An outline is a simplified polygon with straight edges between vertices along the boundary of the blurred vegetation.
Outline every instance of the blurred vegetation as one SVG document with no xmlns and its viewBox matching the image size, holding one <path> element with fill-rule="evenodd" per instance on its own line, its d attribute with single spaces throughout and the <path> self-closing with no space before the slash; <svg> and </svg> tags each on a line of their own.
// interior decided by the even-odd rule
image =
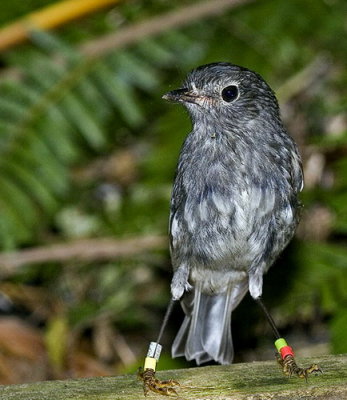
<svg viewBox="0 0 347 400">
<path fill-rule="evenodd" d="M 343 0 L 266 0 L 247 3 L 213 18 L 198 19 L 175 31 L 163 28 L 161 34 L 139 40 L 135 44 L 91 58 L 83 48 L 85 44 L 138 22 L 174 10 L 171 2 L 163 0 L 132 0 L 69 25 L 53 33 L 33 32 L 31 41 L 1 54 L 0 97 L 0 244 L 3 252 L 18 251 L 16 257 L 27 249 L 39 246 L 44 249 L 55 243 L 70 243 L 80 239 L 109 237 L 120 238 L 166 234 L 170 191 L 180 146 L 190 128 L 188 116 L 182 109 L 164 103 L 160 98 L 165 91 L 178 87 L 188 71 L 201 63 L 227 61 L 258 71 L 278 93 L 286 125 L 299 144 L 303 156 L 306 184 L 302 197 L 305 207 L 297 237 L 265 278 L 264 297 L 286 335 L 300 338 L 313 356 L 316 344 L 322 344 L 325 352 L 347 352 L 346 328 L 347 324 L 347 158 L 346 27 L 347 3 Z M 25 263 L 9 273 L 1 256 L 3 279 L 0 285 L 0 351 L 3 364 L 12 370 L 15 363 L 28 362 L 27 371 L 10 375 L 0 371 L 0 379 L 3 383 L 74 376 L 101 375 L 134 370 L 141 363 L 149 341 L 155 339 L 169 297 L 170 263 L 168 251 L 160 248 L 116 260 L 84 261 L 76 259 L 60 262 Z M 237 360 L 266 357 L 259 345 L 272 350 L 272 337 L 263 317 L 251 300 L 247 297 L 235 313 L 233 324 Z M 48 3 L 44 0 L 29 2 L 3 1 L 1 23 L 6 23 Z M 23 348 L 35 348 L 42 374 L 32 374 L 33 354 L 19 353 L 17 343 L 23 343 Z M 167 353 L 181 316 L 177 309 L 164 341 Z M 160 365 L 162 369 L 185 364 L 164 355 Z M 175 10 L 197 2 L 175 1 Z M 11 348 L 8 338 L 18 339 Z"/>
</svg>

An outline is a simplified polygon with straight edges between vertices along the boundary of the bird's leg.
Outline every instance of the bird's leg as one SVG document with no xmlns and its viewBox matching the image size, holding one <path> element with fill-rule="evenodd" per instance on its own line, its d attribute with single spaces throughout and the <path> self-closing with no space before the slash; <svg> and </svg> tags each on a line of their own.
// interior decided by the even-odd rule
<svg viewBox="0 0 347 400">
<path fill-rule="evenodd" d="M 156 365 L 159 360 L 160 355 L 162 347 L 159 343 L 173 308 L 174 303 L 174 299 L 171 299 L 164 318 L 158 337 L 157 342 L 151 342 L 148 351 L 147 356 L 145 359 L 144 368 L 139 368 L 138 372 L 138 376 L 143 382 L 144 395 L 146 396 L 149 391 L 164 395 L 172 395 L 176 396 L 178 395 L 175 389 L 181 385 L 176 381 L 171 379 L 161 381 L 155 377 Z"/>
<path fill-rule="evenodd" d="M 271 327 L 276 338 L 275 345 L 277 350 L 276 357 L 279 364 L 284 374 L 288 376 L 292 376 L 295 375 L 301 378 L 305 378 L 307 382 L 308 375 L 312 373 L 322 373 L 322 371 L 317 364 L 312 364 L 310 367 L 306 368 L 299 367 L 295 361 L 293 349 L 289 346 L 285 340 L 281 337 L 273 319 L 262 300 L 259 296 L 256 300 L 262 309 Z"/>
<path fill-rule="evenodd" d="M 144 370 L 140 367 L 138 371 L 138 376 L 143 382 L 144 395 L 146 396 L 150 390 L 158 394 L 167 395 L 171 395 L 178 396 L 177 392 L 176 392 L 175 388 L 181 385 L 176 381 L 171 379 L 169 380 L 160 380 L 155 377 L 155 370 L 151 368 L 145 368 Z"/>
<path fill-rule="evenodd" d="M 283 357 L 281 352 L 276 353 L 277 362 L 278 362 L 282 370 L 285 375 L 290 377 L 294 375 L 299 376 L 297 377 L 304 378 L 307 382 L 308 375 L 312 373 L 321 373 L 323 372 L 320 367 L 316 364 L 312 364 L 310 367 L 306 368 L 299 367 L 296 363 L 293 352 L 290 346 L 283 346 L 291 349 L 290 353 Z"/>
</svg>

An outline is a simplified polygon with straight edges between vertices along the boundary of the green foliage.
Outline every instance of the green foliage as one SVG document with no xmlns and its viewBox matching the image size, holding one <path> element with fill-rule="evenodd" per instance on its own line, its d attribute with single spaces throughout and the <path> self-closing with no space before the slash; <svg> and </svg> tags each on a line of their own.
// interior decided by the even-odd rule
<svg viewBox="0 0 347 400">
<path fill-rule="evenodd" d="M 35 51 L 25 54 L 25 70 L 20 71 L 22 75 L 20 80 L 5 79 L 0 82 L 2 97 L 0 104 L 1 143 L 0 180 L 2 187 L 0 195 L 0 203 L 2 207 L 2 220 L 0 237 L 3 248 L 10 249 L 22 243 L 29 243 L 33 241 L 33 232 L 39 233 L 40 227 L 37 221 L 43 219 L 49 223 L 50 218 L 59 210 L 59 202 L 68 196 L 72 184 L 68 168 L 78 163 L 90 154 L 101 154 L 109 148 L 113 141 L 117 141 L 117 130 L 121 128 L 131 137 L 132 131 L 144 125 L 143 97 L 151 95 L 159 83 L 158 65 L 162 68 L 174 58 L 174 51 L 160 43 L 149 40 L 143 43 L 148 55 L 138 55 L 138 48 L 131 51 L 122 51 L 96 61 L 82 57 L 66 44 L 47 34 L 36 32 L 34 36 L 36 41 L 47 53 Z M 12 62 L 24 62 L 21 55 L 12 55 Z M 114 124 L 113 133 L 116 137 L 108 135 L 109 127 Z M 182 35 L 176 34 L 177 42 L 182 41 Z M 185 63 L 184 52 L 181 63 Z"/>
<path fill-rule="evenodd" d="M 347 252 L 345 247 L 329 243 L 330 244 L 300 241 L 295 248 L 295 257 L 296 265 L 294 270 L 295 274 L 293 279 L 280 307 L 284 319 L 293 317 L 304 322 L 310 320 L 315 312 L 318 303 L 320 309 L 323 314 L 337 316 L 336 318 L 340 319 L 340 313 L 343 313 L 346 307 L 347 299 L 347 294 L 345 289 L 347 284 Z M 332 320 L 332 325 L 335 326 L 335 316 Z"/>
</svg>

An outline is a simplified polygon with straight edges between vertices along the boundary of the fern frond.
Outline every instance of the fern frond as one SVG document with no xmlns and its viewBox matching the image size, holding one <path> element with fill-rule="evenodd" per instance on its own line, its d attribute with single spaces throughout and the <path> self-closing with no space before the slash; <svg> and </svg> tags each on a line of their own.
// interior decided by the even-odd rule
<svg viewBox="0 0 347 400">
<path fill-rule="evenodd" d="M 43 32 L 35 31 L 32 38 L 39 47 L 24 55 L 16 54 L 10 56 L 9 62 L 17 67 L 22 65 L 20 79 L 8 77 L 0 82 L 1 97 L 0 102 L 0 183 L 3 182 L 3 187 L 0 191 L 0 205 L 3 217 L 0 235 L 5 248 L 32 240 L 33 226 L 44 218 L 51 218 L 58 209 L 61 201 L 66 197 L 71 189 L 70 167 L 84 159 L 85 155 L 91 151 L 97 154 L 112 145 L 112 140 L 118 129 L 138 129 L 145 121 L 145 110 L 141 105 L 143 93 L 152 96 L 162 79 L 159 69 L 176 59 L 176 52 L 180 51 L 180 60 L 185 63 L 185 54 L 191 56 L 193 45 L 189 47 L 189 38 L 185 39 L 183 34 L 175 34 L 170 46 L 164 43 L 164 37 L 159 40 L 147 39 L 144 44 L 127 51 L 123 50 L 100 59 L 84 57 L 76 49 L 57 37 Z M 185 44 L 185 49 L 180 48 L 176 41 L 177 37 Z"/>
</svg>

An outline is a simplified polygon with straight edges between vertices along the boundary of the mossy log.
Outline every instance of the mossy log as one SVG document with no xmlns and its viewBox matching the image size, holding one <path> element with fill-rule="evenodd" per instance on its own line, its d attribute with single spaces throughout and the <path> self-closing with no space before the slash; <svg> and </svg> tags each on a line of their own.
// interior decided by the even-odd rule
<svg viewBox="0 0 347 400">
<path fill-rule="evenodd" d="M 229 366 L 213 366 L 166 371 L 161 371 L 156 374 L 159 379 L 174 379 L 179 381 L 182 386 L 178 389 L 179 399 L 248 400 L 263 400 L 267 399 L 286 400 L 306 400 L 310 399 L 319 400 L 342 400 L 347 399 L 347 355 L 339 355 L 297 360 L 301 365 L 306 366 L 313 363 L 318 363 L 323 370 L 323 374 L 310 376 L 308 381 L 294 377 L 290 378 L 284 377 L 275 362 L 270 361 L 236 364 Z M 61 381 L 50 381 L 17 385 L 0 386 L 0 400 L 75 400 L 139 400 L 144 399 L 142 384 L 135 375 L 124 375 L 126 376 L 102 377 Z M 164 399 L 168 397 L 150 392 L 146 399 Z"/>
</svg>

